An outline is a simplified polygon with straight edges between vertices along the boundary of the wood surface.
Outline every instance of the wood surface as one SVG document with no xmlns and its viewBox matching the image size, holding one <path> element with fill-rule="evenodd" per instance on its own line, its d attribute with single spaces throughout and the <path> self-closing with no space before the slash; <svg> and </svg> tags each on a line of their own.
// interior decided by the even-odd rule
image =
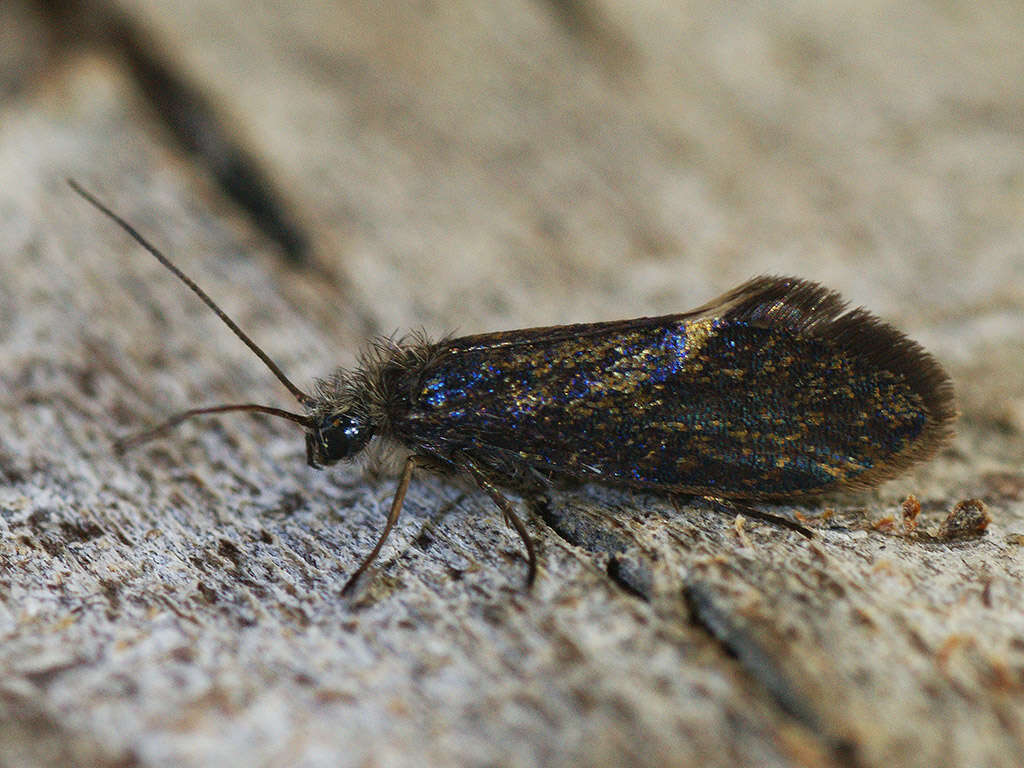
<svg viewBox="0 0 1024 768">
<path fill-rule="evenodd" d="M 667 3 L 650 0 L 245 3 L 231 0 L 9 2 L 0 14 L 0 765 L 181 766 L 1018 766 L 1024 763 L 1024 54 L 1024 6 L 997 2 Z M 191 294 L 64 185 L 71 176 L 93 190 L 178 261 L 301 385 L 353 360 L 366 337 L 419 327 L 436 336 L 684 311 L 757 273 L 793 274 L 822 282 L 909 333 L 949 368 L 961 401 L 957 438 L 939 457 L 873 492 L 766 510 L 804 518 L 813 538 L 712 504 L 587 488 L 518 501 L 539 551 L 540 577 L 527 593 L 522 545 L 489 500 L 464 479 L 417 474 L 391 541 L 352 597 L 340 589 L 381 528 L 396 482 L 391 466 L 307 468 L 301 432 L 288 423 L 236 415 L 196 422 L 120 458 L 111 442 L 190 405 L 251 401 L 293 408 L 287 392 Z M 958 535 L 944 522 L 960 501 L 978 498 L 992 520 L 985 531 Z M 272 197 L 271 215 L 243 199 L 246 183 Z M 904 524 L 901 505 L 911 494 L 921 501 L 916 529 Z"/>
</svg>

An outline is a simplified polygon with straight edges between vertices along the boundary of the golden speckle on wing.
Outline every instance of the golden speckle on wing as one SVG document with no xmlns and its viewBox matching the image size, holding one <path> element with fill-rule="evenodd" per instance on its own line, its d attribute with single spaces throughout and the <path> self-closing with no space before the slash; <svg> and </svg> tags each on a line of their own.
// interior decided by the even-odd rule
<svg viewBox="0 0 1024 768">
<path fill-rule="evenodd" d="M 948 377 L 926 351 L 862 310 L 847 312 L 838 296 L 814 284 L 790 279 L 764 278 L 743 286 L 697 312 L 683 315 L 588 325 L 530 329 L 449 340 L 438 345 L 432 362 L 410 367 L 398 387 L 410 397 L 391 413 L 391 433 L 411 447 L 427 448 L 446 458 L 461 455 L 513 477 L 531 468 L 549 475 L 588 479 L 599 473 L 603 482 L 670 491 L 745 497 L 785 497 L 843 487 L 869 487 L 933 452 L 948 436 L 955 409 Z"/>
</svg>

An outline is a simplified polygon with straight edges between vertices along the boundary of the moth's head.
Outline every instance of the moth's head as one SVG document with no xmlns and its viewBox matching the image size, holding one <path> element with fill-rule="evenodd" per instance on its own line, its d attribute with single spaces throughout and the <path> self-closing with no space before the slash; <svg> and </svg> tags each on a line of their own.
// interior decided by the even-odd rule
<svg viewBox="0 0 1024 768">
<path fill-rule="evenodd" d="M 367 418 L 348 411 L 336 411 L 323 416 L 314 418 L 306 433 L 307 461 L 312 468 L 322 468 L 343 460 L 352 458 L 365 448 L 374 435 L 375 425 Z"/>
</svg>

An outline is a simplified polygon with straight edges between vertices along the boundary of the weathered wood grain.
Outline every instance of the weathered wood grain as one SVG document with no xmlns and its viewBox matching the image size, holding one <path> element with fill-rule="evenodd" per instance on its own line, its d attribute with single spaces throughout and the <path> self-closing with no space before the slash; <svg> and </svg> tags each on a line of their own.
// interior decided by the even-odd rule
<svg viewBox="0 0 1024 768">
<path fill-rule="evenodd" d="M 90 25 L 25 1 L 1 6 L 0 85 L 0 756 L 1 765 L 819 765 L 1018 765 L 1024 762 L 1024 469 L 1024 56 L 1018 40 L 1024 12 L 1009 4 L 807 4 L 535 3 L 255 3 L 181 1 L 118 3 L 135 38 L 208 102 L 218 126 L 257 162 L 310 244 L 309 264 L 290 263 L 164 125 L 104 27 L 109 5 L 84 6 Z M 950 368 L 964 409 L 956 442 L 933 462 L 876 491 L 801 508 L 815 539 L 692 503 L 586 489 L 530 501 L 542 572 L 533 593 L 524 594 L 521 545 L 488 501 L 463 481 L 419 474 L 379 565 L 352 600 L 339 590 L 381 526 L 395 480 L 350 466 L 319 473 L 305 467 L 301 435 L 287 425 L 241 417 L 190 424 L 174 436 L 117 459 L 110 441 L 190 404 L 245 400 L 289 406 L 287 394 L 194 298 L 65 187 L 64 177 L 79 178 L 168 251 L 301 383 L 353 358 L 365 334 L 420 326 L 437 335 L 685 310 L 757 272 L 795 273 L 830 285 L 910 333 Z M 993 519 L 983 536 L 945 541 L 934 536 L 957 501 L 982 497 Z M 923 501 L 916 532 L 903 529 L 899 505 L 911 492 Z"/>
</svg>

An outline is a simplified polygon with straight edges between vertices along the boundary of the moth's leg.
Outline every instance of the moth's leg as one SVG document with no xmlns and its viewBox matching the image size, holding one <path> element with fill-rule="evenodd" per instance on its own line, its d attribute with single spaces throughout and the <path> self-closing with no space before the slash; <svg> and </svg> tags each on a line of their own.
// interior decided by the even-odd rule
<svg viewBox="0 0 1024 768">
<path fill-rule="evenodd" d="M 433 460 L 428 457 L 412 455 L 407 458 L 396 490 L 385 526 L 375 546 L 349 578 L 342 589 L 342 594 L 347 594 L 353 587 L 356 581 L 376 559 L 399 517 L 407 490 L 409 486 L 414 468 L 418 466 L 431 464 Z"/>
<path fill-rule="evenodd" d="M 813 534 L 807 527 L 796 521 L 758 509 L 750 505 L 737 500 L 704 495 L 704 500 L 710 503 L 712 507 L 729 514 L 739 513 L 792 530 L 809 539 L 813 539 Z"/>
<path fill-rule="evenodd" d="M 517 515 L 512 502 L 508 500 L 487 476 L 477 465 L 467 458 L 464 465 L 468 470 L 482 490 L 489 495 L 502 512 L 506 523 L 515 529 L 523 542 L 527 552 L 528 570 L 526 586 L 530 588 L 535 580 L 537 567 L 534 544 L 524 524 Z"/>
</svg>

